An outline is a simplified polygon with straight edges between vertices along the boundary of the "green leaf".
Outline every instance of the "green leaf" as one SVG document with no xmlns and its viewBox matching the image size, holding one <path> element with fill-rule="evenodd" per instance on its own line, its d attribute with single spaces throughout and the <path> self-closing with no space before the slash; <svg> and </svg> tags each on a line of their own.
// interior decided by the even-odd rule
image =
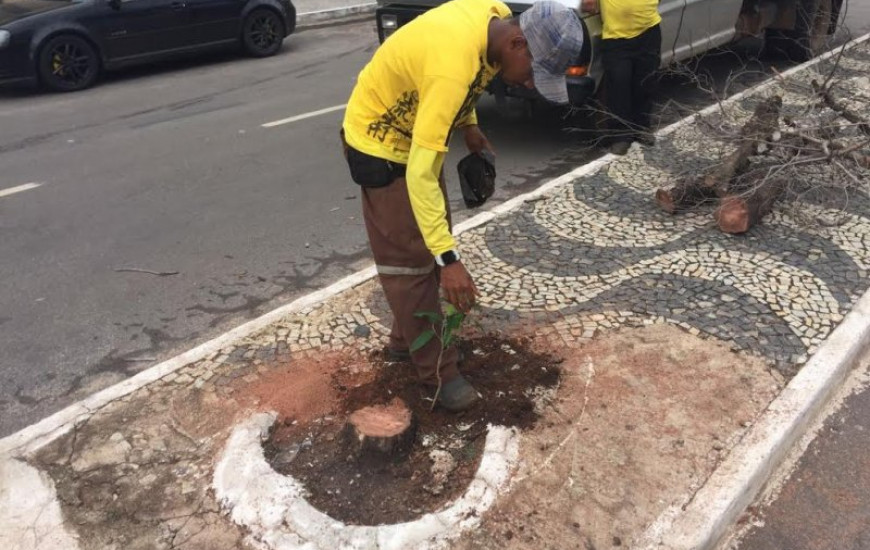
<svg viewBox="0 0 870 550">
<path fill-rule="evenodd" d="M 410 347 L 410 352 L 413 353 L 417 352 L 430 342 L 435 335 L 434 331 L 430 329 L 427 329 L 416 338 Z"/>
<path fill-rule="evenodd" d="M 445 350 L 450 347 L 453 342 L 455 339 L 455 333 L 450 332 L 446 336 L 443 345 L 443 347 Z"/>
<path fill-rule="evenodd" d="M 458 313 L 459 313 L 455 306 L 449 302 L 445 302 L 444 304 L 444 308 L 445 314 L 448 318 Z"/>
<path fill-rule="evenodd" d="M 428 320 L 431 324 L 437 324 L 442 319 L 438 313 L 426 311 L 422 311 L 420 312 L 415 312 L 414 315 L 415 317 L 424 319 Z"/>
<path fill-rule="evenodd" d="M 457 312 L 452 314 L 447 317 L 446 326 L 447 333 L 451 333 L 459 328 L 462 324 L 465 318 L 465 313 Z"/>
</svg>

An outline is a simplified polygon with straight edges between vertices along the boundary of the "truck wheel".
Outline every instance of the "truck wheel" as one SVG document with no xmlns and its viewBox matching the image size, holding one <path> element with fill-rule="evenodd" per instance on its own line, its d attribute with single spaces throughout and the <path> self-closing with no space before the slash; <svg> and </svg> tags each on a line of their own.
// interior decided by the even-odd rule
<svg viewBox="0 0 870 550">
<path fill-rule="evenodd" d="M 783 32 L 776 32 L 768 33 L 768 44 L 771 49 L 783 53 L 793 60 L 803 62 L 815 57 L 824 51 L 832 29 L 833 15 L 833 0 L 798 0 L 796 25 L 794 30 Z"/>
</svg>

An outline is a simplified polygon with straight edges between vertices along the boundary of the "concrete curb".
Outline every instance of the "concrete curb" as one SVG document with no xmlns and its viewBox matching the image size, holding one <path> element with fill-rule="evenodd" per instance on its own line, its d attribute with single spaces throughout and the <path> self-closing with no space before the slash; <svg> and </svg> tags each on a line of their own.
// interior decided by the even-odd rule
<svg viewBox="0 0 870 550">
<path fill-rule="evenodd" d="M 212 485 L 219 500 L 234 522 L 247 528 L 253 541 L 273 550 L 296 548 L 328 550 L 339 548 L 352 548 L 358 550 L 390 550 L 439 548 L 465 531 L 479 524 L 485 511 L 491 507 L 499 494 L 508 488 L 511 475 L 518 463 L 519 435 L 516 429 L 489 425 L 482 458 L 475 475 L 464 494 L 441 509 L 407 522 L 374 526 L 345 524 L 316 509 L 307 502 L 305 488 L 295 478 L 277 473 L 266 461 L 262 445 L 276 419 L 275 413 L 259 413 L 236 425 L 215 468 Z"/>
<path fill-rule="evenodd" d="M 361 18 L 374 13 L 377 7 L 376 1 L 369 3 L 365 3 L 297 14 L 297 29 L 303 29 L 322 26 L 343 20 Z"/>
<path fill-rule="evenodd" d="M 699 490 L 684 503 L 672 505 L 649 527 L 634 547 L 640 550 L 664 549 L 671 550 L 712 550 L 721 543 L 728 530 L 758 495 L 774 471 L 783 463 L 792 447 L 807 430 L 842 383 L 863 352 L 870 348 L 870 291 L 867 291 L 807 363 L 772 403 L 741 442 L 736 445 Z M 867 34 L 806 63 L 784 72 L 782 76 L 789 76 L 836 55 L 843 49 L 847 49 L 870 39 Z M 730 103 L 774 85 L 772 80 L 733 96 L 725 102 Z M 668 131 L 688 123 L 695 118 L 719 108 L 714 106 L 676 123 Z"/>
</svg>

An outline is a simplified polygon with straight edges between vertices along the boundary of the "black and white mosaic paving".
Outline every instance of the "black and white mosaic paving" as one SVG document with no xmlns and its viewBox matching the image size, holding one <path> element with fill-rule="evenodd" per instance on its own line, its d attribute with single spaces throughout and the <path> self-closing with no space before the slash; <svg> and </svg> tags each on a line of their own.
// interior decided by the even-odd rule
<svg viewBox="0 0 870 550">
<path fill-rule="evenodd" d="M 870 183 L 862 193 L 852 193 L 837 205 L 815 201 L 809 193 L 803 202 L 784 203 L 745 236 L 721 234 L 713 220 L 711 207 L 671 217 L 657 208 L 652 197 L 656 189 L 715 164 L 731 147 L 721 139 L 724 119 L 737 131 L 763 98 L 774 93 L 784 97 L 784 113 L 798 113 L 806 107 L 806 87 L 813 78 L 823 78 L 835 61 L 825 61 L 747 98 L 723 104 L 728 116 L 716 112 L 660 136 L 655 148 L 633 147 L 629 154 L 459 237 L 462 254 L 481 292 L 480 302 L 489 328 L 535 327 L 567 344 L 580 343 L 607 329 L 653 323 L 671 323 L 694 335 L 710 336 L 730 343 L 733 349 L 760 355 L 785 375 L 793 375 L 833 330 L 870 285 Z M 189 368 L 191 377 L 233 377 L 257 370 L 258 364 L 289 354 L 341 349 L 372 350 L 383 345 L 391 320 L 376 281 L 369 282 L 287 318 Z M 853 48 L 839 62 L 840 94 L 857 105 L 870 106 L 870 80 L 864 69 L 870 56 L 870 45 Z M 837 223 L 813 223 L 820 218 Z"/>
</svg>

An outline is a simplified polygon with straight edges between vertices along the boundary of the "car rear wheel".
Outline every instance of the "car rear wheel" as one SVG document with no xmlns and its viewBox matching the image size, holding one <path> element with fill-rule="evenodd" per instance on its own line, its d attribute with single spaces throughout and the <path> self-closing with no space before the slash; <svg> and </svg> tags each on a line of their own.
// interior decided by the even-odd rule
<svg viewBox="0 0 870 550">
<path fill-rule="evenodd" d="M 65 92 L 81 90 L 91 86 L 99 75 L 100 65 L 99 58 L 94 47 L 82 38 L 74 35 L 60 35 L 49 40 L 41 50 L 38 60 L 38 73 L 42 84 L 51 90 Z"/>
<path fill-rule="evenodd" d="M 243 45 L 247 53 L 255 57 L 266 57 L 276 54 L 281 47 L 285 35 L 284 30 L 284 25 L 279 15 L 269 8 L 260 8 L 251 12 L 245 20 L 243 27 Z"/>
</svg>

